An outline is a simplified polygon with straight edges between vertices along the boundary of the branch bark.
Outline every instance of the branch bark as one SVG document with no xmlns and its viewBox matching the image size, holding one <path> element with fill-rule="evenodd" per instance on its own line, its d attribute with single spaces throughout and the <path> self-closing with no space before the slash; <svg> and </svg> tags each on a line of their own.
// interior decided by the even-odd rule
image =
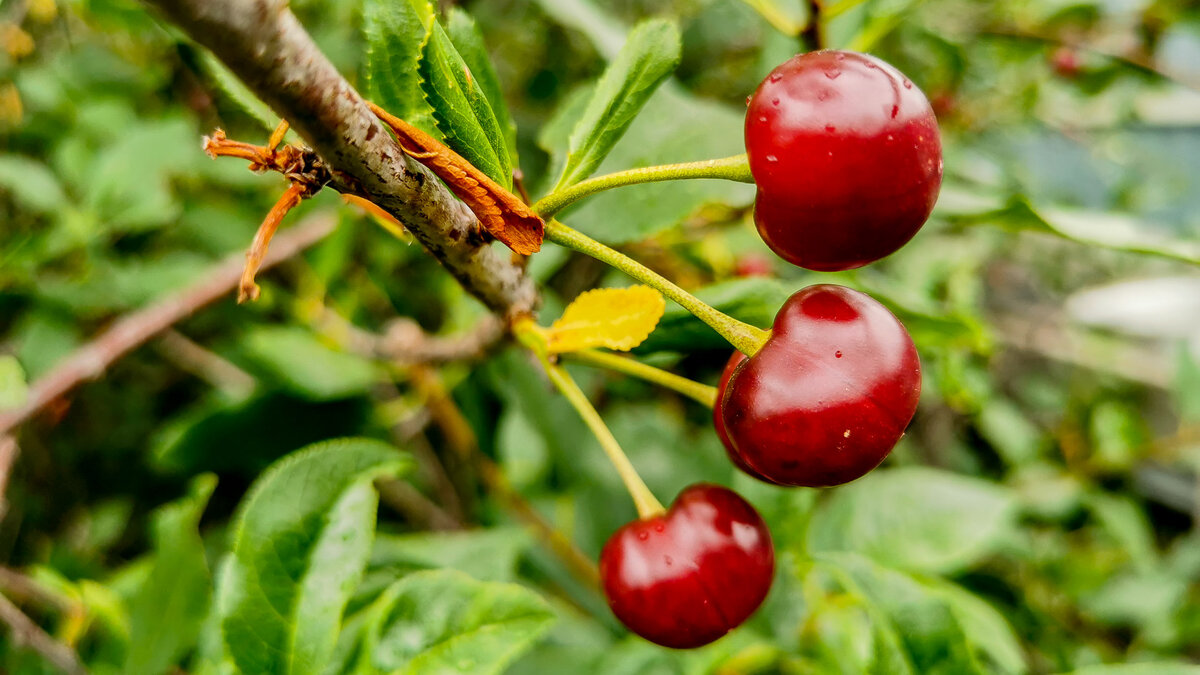
<svg viewBox="0 0 1200 675">
<path fill-rule="evenodd" d="M 87 672 L 73 650 L 52 638 L 15 605 L 2 595 L 0 595 L 0 622 L 8 626 L 14 643 L 27 646 L 36 651 L 57 668 L 72 675 L 79 675 Z"/>
<path fill-rule="evenodd" d="M 207 47 L 310 144 L 332 171 L 336 189 L 369 199 L 399 219 L 430 252 L 474 295 L 493 311 L 507 318 L 532 311 L 538 295 L 530 279 L 506 252 L 497 250 L 479 236 L 480 226 L 473 213 L 428 170 L 405 155 L 358 94 L 323 55 L 289 9 L 286 0 L 146 0 L 157 7 L 199 43 Z"/>
<path fill-rule="evenodd" d="M 242 256 L 237 254 L 218 264 L 194 285 L 168 295 L 153 304 L 125 315 L 97 337 L 75 351 L 34 383 L 24 404 L 14 409 L 0 411 L 0 438 L 35 414 L 50 402 L 67 393 L 83 382 L 98 377 L 115 361 L 197 310 L 230 293 L 240 280 L 243 264 Z M 278 237 L 264 262 L 265 269 L 287 259 L 324 238 L 335 228 L 335 220 L 331 214 L 314 215 Z"/>
</svg>

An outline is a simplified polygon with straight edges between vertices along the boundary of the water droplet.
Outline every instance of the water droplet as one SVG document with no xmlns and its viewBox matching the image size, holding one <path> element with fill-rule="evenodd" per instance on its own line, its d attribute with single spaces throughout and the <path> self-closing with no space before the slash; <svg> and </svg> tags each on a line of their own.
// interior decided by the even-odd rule
<svg viewBox="0 0 1200 675">
<path fill-rule="evenodd" d="M 842 72 L 839 68 L 832 68 L 825 71 L 825 76 L 829 79 L 833 80 L 838 78 Z"/>
<path fill-rule="evenodd" d="M 908 79 L 907 78 L 903 80 L 903 85 L 906 89 L 910 89 L 913 87 L 913 83 Z"/>
<path fill-rule="evenodd" d="M 843 437 L 845 438 L 849 438 L 851 434 L 851 430 L 848 429 L 844 432 Z"/>
<path fill-rule="evenodd" d="M 842 358 L 843 354 L 840 350 L 835 352 L 835 357 L 838 358 Z"/>
<path fill-rule="evenodd" d="M 765 116 L 760 116 L 757 120 L 761 123 L 763 123 L 767 122 L 767 117 Z"/>
<path fill-rule="evenodd" d="M 673 560 L 670 555 L 665 555 L 664 558 L 664 563 L 669 566 L 673 565 Z"/>
<path fill-rule="evenodd" d="M 823 90 L 818 93 L 818 101 L 824 101 L 828 99 L 830 95 L 830 92 L 826 90 Z"/>
<path fill-rule="evenodd" d="M 655 531 L 660 533 L 664 531 L 664 525 L 661 523 L 655 525 Z"/>
<path fill-rule="evenodd" d="M 643 531 L 638 533 L 638 537 L 639 539 L 644 541 L 648 539 L 649 535 L 647 532 Z"/>
<path fill-rule="evenodd" d="M 751 96 L 747 96 L 745 100 L 747 107 L 750 105 L 752 97 Z"/>
<path fill-rule="evenodd" d="M 778 73 L 772 73 L 769 78 L 770 82 L 779 82 L 782 78 L 782 74 Z"/>
<path fill-rule="evenodd" d="M 836 54 L 835 59 L 838 61 L 844 61 L 845 59 L 845 54 L 840 52 Z"/>
<path fill-rule="evenodd" d="M 773 98 L 772 101 L 772 106 L 776 106 L 780 105 L 780 99 L 778 98 Z"/>
<path fill-rule="evenodd" d="M 895 141 L 894 140 L 894 136 L 890 134 L 886 136 L 886 140 L 889 142 Z"/>
<path fill-rule="evenodd" d="M 772 163 L 774 163 L 778 161 L 778 157 L 774 155 L 767 155 L 765 158 L 767 162 Z"/>
<path fill-rule="evenodd" d="M 831 124 L 827 124 L 825 127 L 825 131 L 829 133 L 833 133 L 837 130 L 835 125 Z"/>
<path fill-rule="evenodd" d="M 832 158 L 834 155 L 835 154 L 831 151 L 830 151 L 826 154 L 828 154 L 828 157 Z"/>
<path fill-rule="evenodd" d="M 891 116 L 894 120 L 898 115 L 899 110 L 899 106 L 897 105 L 893 105 L 891 111 Z"/>
</svg>

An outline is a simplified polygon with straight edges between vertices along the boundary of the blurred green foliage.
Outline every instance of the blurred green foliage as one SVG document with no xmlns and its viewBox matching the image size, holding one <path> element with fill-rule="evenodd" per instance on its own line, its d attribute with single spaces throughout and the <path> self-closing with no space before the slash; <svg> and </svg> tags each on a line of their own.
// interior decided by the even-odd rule
<svg viewBox="0 0 1200 675">
<path fill-rule="evenodd" d="M 1200 660 L 1200 285 L 1200 4 L 1190 0 L 826 0 L 822 32 L 829 45 L 870 50 L 898 66 L 930 95 L 945 133 L 947 182 L 935 217 L 904 250 L 864 270 L 820 276 L 772 261 L 773 278 L 739 278 L 742 263 L 769 255 L 749 222 L 752 187 L 706 180 L 640 185 L 597 196 L 563 213 L 566 223 L 625 250 L 733 316 L 764 326 L 791 291 L 821 279 L 860 288 L 889 305 L 911 330 L 925 366 L 924 398 L 909 433 L 884 467 L 844 489 L 779 491 L 734 474 L 703 410 L 682 397 L 616 375 L 571 368 L 651 488 L 664 501 L 699 479 L 732 485 L 763 512 L 779 547 L 779 577 L 765 606 L 743 629 L 694 653 L 663 650 L 622 632 L 593 586 L 555 555 L 469 453 L 489 457 L 519 496 L 590 558 L 635 511 L 593 437 L 522 351 L 506 347 L 482 362 L 411 368 L 361 356 L 343 322 L 374 332 L 403 315 L 434 334 L 467 330 L 484 311 L 422 250 L 397 240 L 330 194 L 317 195 L 287 220 L 336 211 L 341 225 L 326 240 L 264 278 L 262 300 L 240 307 L 225 299 L 175 327 L 205 358 L 173 339 L 144 346 L 22 427 L 0 527 L 0 562 L 23 573 L 38 593 L 0 588 L 96 673 L 251 672 L 770 673 L 1197 673 Z M 0 21 L 0 409 L 20 404 L 32 383 L 123 313 L 204 279 L 216 262 L 243 249 L 284 183 L 204 156 L 198 139 L 218 125 L 242 141 L 262 142 L 276 120 L 212 58 L 134 0 L 2 0 Z M 599 172 L 740 153 L 743 100 L 770 69 L 802 47 L 776 27 L 803 26 L 807 4 L 798 0 L 484 0 L 458 3 L 433 43 L 386 45 L 386 36 L 429 20 L 404 2 L 293 0 L 292 8 L 341 72 L 392 109 L 449 138 L 435 100 L 418 105 L 420 50 L 455 64 L 454 48 L 481 78 L 461 103 L 481 121 L 480 161 L 497 172 L 516 159 L 535 198 L 559 180 L 598 79 L 638 20 L 668 16 L 682 28 L 681 62 L 599 165 Z M 730 350 L 704 326 L 673 306 L 637 357 L 704 382 L 714 383 Z M 621 275 L 549 245 L 530 261 L 550 320 L 582 289 L 629 283 Z M 0 670 L 19 674 L 54 671 L 2 633 Z M 479 448 L 441 414 L 443 386 Z M 430 532 L 430 509 L 468 527 L 459 532 Z M 281 634 L 292 654 L 263 648 Z M 358 439 L 292 452 L 329 438 Z"/>
</svg>

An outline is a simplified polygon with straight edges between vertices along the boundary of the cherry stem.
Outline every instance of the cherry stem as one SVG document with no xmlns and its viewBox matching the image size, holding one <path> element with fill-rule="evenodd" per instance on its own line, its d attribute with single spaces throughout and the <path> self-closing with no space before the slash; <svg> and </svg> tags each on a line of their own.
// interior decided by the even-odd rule
<svg viewBox="0 0 1200 675">
<path fill-rule="evenodd" d="M 550 219 L 568 205 L 590 195 L 618 187 L 646 183 L 685 179 L 721 179 L 747 183 L 753 183 L 747 155 L 743 153 L 732 157 L 666 165 L 638 168 L 613 173 L 588 179 L 568 187 L 557 189 L 534 204 L 531 208 L 545 219 Z"/>
<path fill-rule="evenodd" d="M 612 463 L 632 498 L 641 519 L 651 518 L 665 512 L 664 508 L 646 485 L 603 420 L 566 369 L 550 361 L 544 339 L 530 320 L 524 320 L 530 324 L 523 327 L 520 323 L 514 329 L 517 339 L 535 354 L 553 383 L 583 419 Z"/>
<path fill-rule="evenodd" d="M 598 350 L 588 349 L 561 354 L 564 358 L 584 364 L 605 368 L 654 383 L 684 395 L 709 408 L 714 407 L 717 395 L 716 387 L 709 386 L 638 361 L 632 358 Z"/>
<path fill-rule="evenodd" d="M 780 10 L 778 3 L 767 0 L 746 0 L 749 5 L 777 30 L 786 35 L 794 37 L 800 34 L 802 27 L 797 21 Z"/>
<path fill-rule="evenodd" d="M 732 318 L 700 300 L 672 282 L 629 257 L 555 220 L 550 220 L 545 227 L 545 235 L 548 240 L 599 260 L 658 290 L 665 296 L 674 301 L 711 327 L 737 349 L 748 356 L 753 356 L 769 338 L 770 332 Z"/>
</svg>

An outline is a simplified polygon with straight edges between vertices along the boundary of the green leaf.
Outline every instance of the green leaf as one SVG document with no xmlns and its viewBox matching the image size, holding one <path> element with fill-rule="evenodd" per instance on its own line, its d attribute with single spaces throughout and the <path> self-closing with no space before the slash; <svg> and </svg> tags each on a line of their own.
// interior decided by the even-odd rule
<svg viewBox="0 0 1200 675">
<path fill-rule="evenodd" d="M 164 507 L 155 514 L 152 527 L 155 549 L 149 574 L 129 604 L 131 643 L 122 672 L 141 675 L 167 672 L 196 643 L 208 608 L 212 585 L 202 540 L 198 531 L 199 520 L 216 485 L 216 476 L 204 474 L 193 480 L 189 495 L 177 502 Z"/>
<path fill-rule="evenodd" d="M 256 673 L 320 673 L 333 653 L 343 610 L 366 564 L 374 531 L 378 497 L 370 481 L 380 475 L 397 475 L 411 468 L 411 460 L 388 445 L 367 439 L 346 439 L 317 444 L 281 459 L 260 476 L 241 505 L 233 537 L 232 556 L 218 583 L 217 598 L 222 633 L 228 654 L 242 671 Z"/>
<path fill-rule="evenodd" d="M 242 344 L 247 356 L 263 369 L 286 384 L 292 390 L 313 400 L 326 400 L 361 394 L 380 379 L 380 371 L 374 363 L 361 357 L 332 349 L 322 343 L 308 331 L 294 327 L 265 327 L 254 329 L 245 337 Z"/>
<path fill-rule="evenodd" d="M 481 32 L 476 22 L 468 13 L 457 7 L 452 7 L 448 15 L 446 29 L 451 41 L 463 59 L 485 96 L 505 137 L 506 145 L 512 166 L 517 166 L 516 126 L 511 117 L 504 99 L 498 75 L 494 68 Z"/>
<path fill-rule="evenodd" d="M 528 548 L 531 542 L 528 534 L 522 529 L 499 527 L 493 529 L 456 532 L 429 532 L 400 535 L 379 534 L 374 544 L 370 558 L 371 567 L 395 568 L 404 571 L 444 568 L 455 569 L 483 581 L 507 581 L 515 578 L 517 560 L 521 552 Z"/>
<path fill-rule="evenodd" d="M 437 137 L 441 136 L 433 122 L 431 109 L 421 92 L 419 65 L 434 19 L 433 5 L 427 0 L 365 0 L 363 7 L 363 32 L 366 42 L 365 77 L 369 96 L 384 109 Z"/>
<path fill-rule="evenodd" d="M 626 30 L 614 17 L 597 7 L 592 0 L 538 0 L 539 4 L 549 17 L 565 26 L 582 32 L 605 59 L 610 61 L 616 57 L 626 39 Z"/>
<path fill-rule="evenodd" d="M 968 567 L 993 550 L 1014 524 L 1015 500 L 1008 490 L 989 482 L 926 467 L 875 470 L 863 478 L 832 493 L 814 516 L 809 529 L 809 545 L 813 551 L 850 551 L 864 554 L 883 564 L 915 571 L 938 573 L 957 571 Z"/>
<path fill-rule="evenodd" d="M 420 86 L 432 108 L 437 127 L 445 136 L 446 144 L 503 187 L 512 189 L 512 168 L 505 135 L 488 100 L 476 78 L 454 46 L 444 29 L 435 21 L 425 45 L 419 66 L 421 77 Z"/>
<path fill-rule="evenodd" d="M 676 68 L 681 57 L 681 40 L 678 28 L 673 22 L 660 19 L 644 21 L 633 29 L 616 59 L 609 65 L 595 89 L 582 117 L 577 122 L 569 139 L 567 163 L 555 189 L 569 187 L 592 174 L 624 134 L 656 89 Z"/>
<path fill-rule="evenodd" d="M 14 154 L 0 155 L 0 191 L 9 193 L 17 204 L 33 212 L 47 214 L 56 212 L 66 205 L 67 198 L 56 176 L 43 163 Z"/>
<path fill-rule="evenodd" d="M 719 283 L 692 292 L 698 298 L 722 312 L 752 325 L 768 328 L 772 325 L 775 314 L 792 292 L 777 280 L 759 277 L 752 277 Z M 707 349 L 729 349 L 727 342 L 708 326 L 678 305 L 670 302 L 656 329 L 635 352 L 640 353 L 655 351 L 689 351 Z"/>
<path fill-rule="evenodd" d="M 865 603 L 876 629 L 883 631 L 883 640 L 890 634 L 896 635 L 913 672 L 923 675 L 963 675 L 984 672 L 973 655 L 962 627 L 948 604 L 940 597 L 906 574 L 880 566 L 863 557 L 851 554 L 819 554 L 815 560 Z M 874 669 L 882 673 L 891 672 L 888 667 Z"/>
<path fill-rule="evenodd" d="M 1010 675 L 1019 675 L 1028 671 L 1021 645 L 1011 626 L 1001 613 L 983 599 L 960 586 L 940 579 L 934 579 L 925 582 L 947 603 L 961 626 L 968 641 L 990 660 L 998 671 Z"/>
<path fill-rule="evenodd" d="M 0 355 L 0 410 L 18 407 L 26 401 L 28 394 L 28 387 L 25 375 L 20 363 L 16 357 L 11 355 Z"/>
<path fill-rule="evenodd" d="M 547 603 L 534 592 L 514 584 L 478 581 L 458 571 L 437 570 L 414 573 L 403 578 L 386 590 L 366 612 L 353 653 L 358 659 L 357 667 L 343 672 L 380 672 L 405 674 L 456 673 L 483 675 L 503 672 L 508 664 L 527 649 L 551 624 L 555 616 Z"/>
</svg>

